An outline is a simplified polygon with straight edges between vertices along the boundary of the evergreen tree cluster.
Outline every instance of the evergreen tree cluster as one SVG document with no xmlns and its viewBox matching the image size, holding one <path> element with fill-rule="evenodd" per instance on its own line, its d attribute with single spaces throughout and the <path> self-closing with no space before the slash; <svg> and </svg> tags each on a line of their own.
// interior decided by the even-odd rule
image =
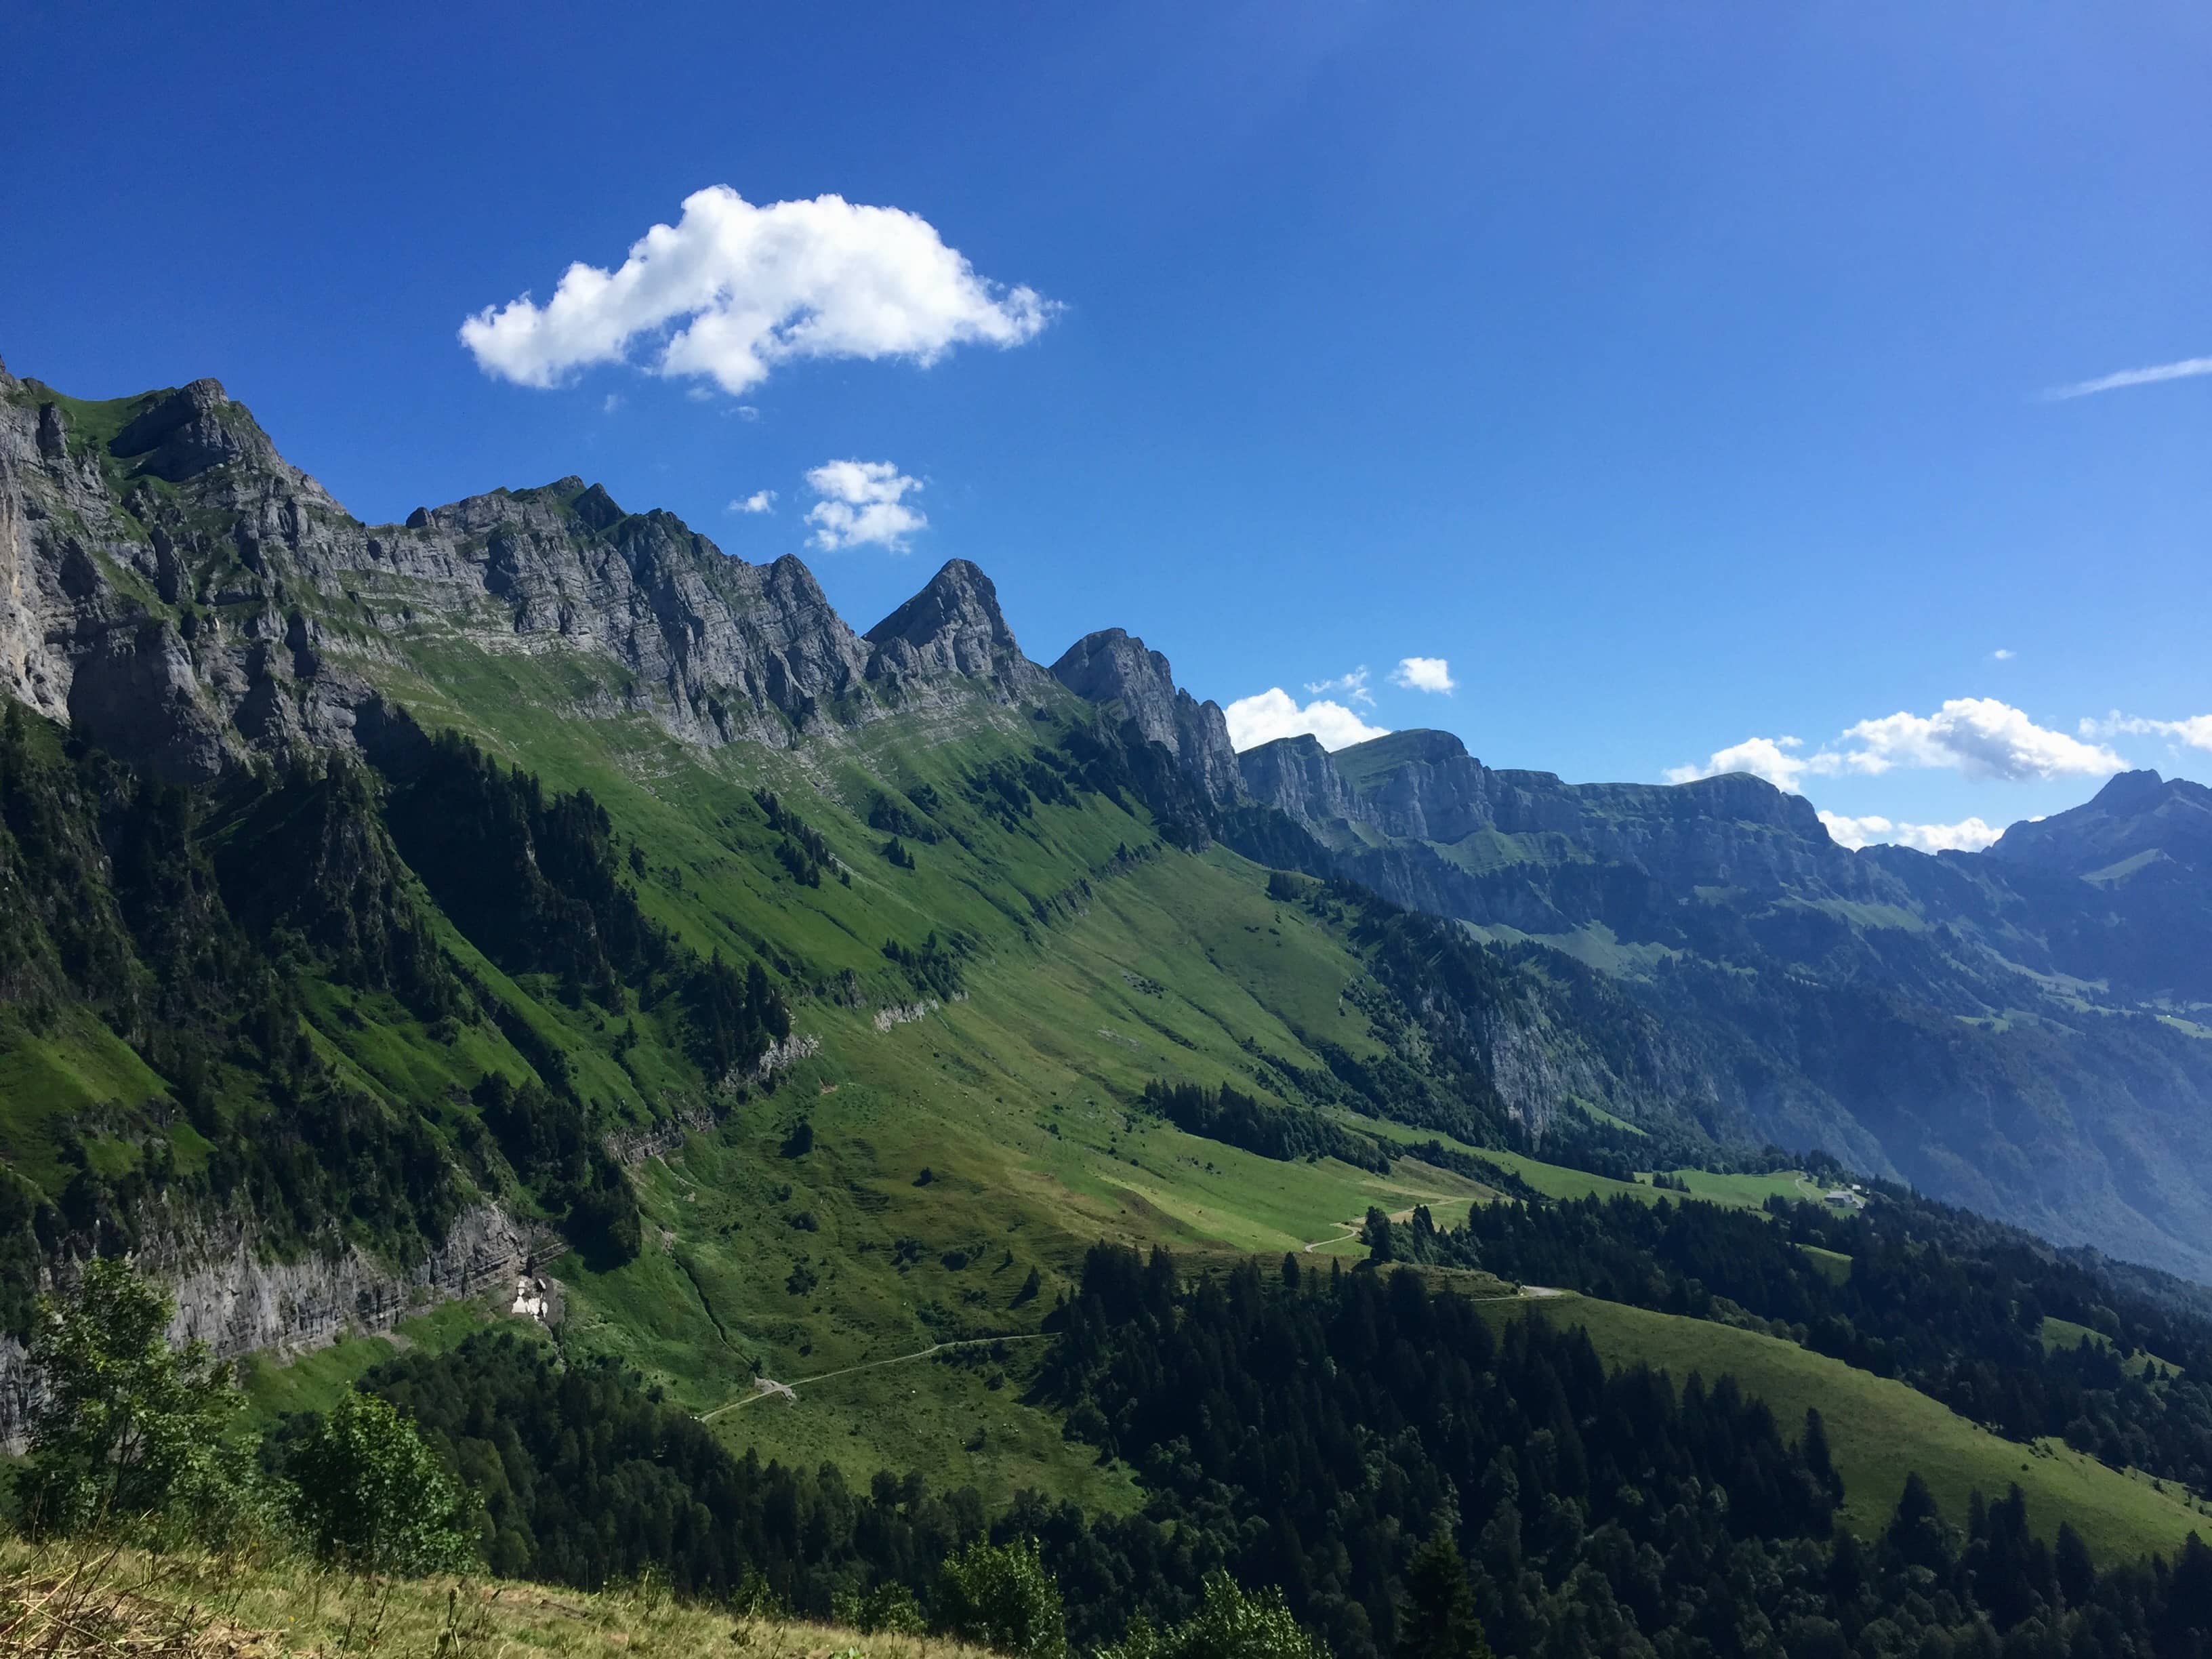
<svg viewBox="0 0 2212 1659">
<path fill-rule="evenodd" d="M 1040 746 L 1026 757 L 1005 757 L 984 764 L 964 780 L 964 791 L 969 801 L 1007 831 L 1018 831 L 1034 813 L 1036 805 L 1069 805 L 1075 799 L 1069 774 L 1074 769 L 1066 756 Z"/>
<path fill-rule="evenodd" d="M 1344 1659 L 1395 1652 L 1402 1579 L 1420 1542 L 1455 1508 L 1467 1553 L 1481 1565 L 1477 1598 L 1492 1640 L 1506 1651 L 1534 1652 L 1560 1630 L 1590 1620 L 1654 1635 L 1710 1621 L 1706 1584 L 1746 1549 L 1780 1551 L 1826 1538 L 1839 1492 L 1818 1439 L 1789 1443 L 1763 1405 L 1742 1398 L 1731 1380 L 1684 1387 L 1646 1370 L 1607 1374 L 1583 1335 L 1522 1320 L 1494 1338 L 1476 1307 L 1459 1297 L 1431 1296 L 1416 1273 L 1314 1276 L 1287 1260 L 1281 1285 L 1270 1288 L 1253 1265 L 1186 1287 L 1168 1256 L 1094 1248 L 1049 1364 L 1048 1387 L 1071 1412 L 1069 1430 L 1133 1461 L 1144 1474 L 1152 1517 L 1220 1540 L 1230 1571 L 1243 1583 L 1280 1584 L 1291 1610 Z M 1628 1569 L 1641 1559 L 1660 1568 L 1645 1581 Z"/>
<path fill-rule="evenodd" d="M 819 887 L 824 870 L 837 868 L 836 857 L 825 839 L 794 811 L 788 808 L 775 793 L 763 788 L 755 791 L 755 799 L 770 828 L 780 835 L 774 852 L 793 880 L 805 886 Z"/>
<path fill-rule="evenodd" d="M 962 962 L 974 949 L 970 941 L 957 931 L 942 939 L 933 930 L 919 946 L 908 946 L 895 939 L 887 939 L 882 948 L 883 957 L 900 969 L 914 991 L 950 1001 L 963 991 Z"/>
<path fill-rule="evenodd" d="M 471 1102 L 517 1177 L 532 1187 L 549 1213 L 565 1222 L 564 1233 L 595 1267 L 602 1268 L 635 1258 L 642 1241 L 642 1223 L 635 1194 L 623 1171 L 607 1152 L 572 1094 L 551 1092 L 533 1079 L 518 1086 L 501 1073 L 487 1073 L 471 1091 Z"/>
<path fill-rule="evenodd" d="M 608 814 L 586 791 L 548 794 L 535 775 L 501 765 L 456 732 L 429 739 L 425 754 L 405 769 L 386 808 L 399 848 L 438 903 L 478 948 L 508 973 L 557 975 L 562 997 L 574 1004 L 587 995 L 604 1007 L 619 1011 L 635 999 L 649 1010 L 673 999 L 684 1013 L 686 1047 L 711 1082 L 744 1073 L 790 1030 L 787 1008 L 757 961 L 742 975 L 716 955 L 704 959 L 646 915 L 617 854 Z M 568 1089 L 565 1064 L 555 1057 L 539 1065 L 541 1045 L 501 1024 L 556 1094 Z M 788 840 L 813 834 L 776 805 Z"/>
<path fill-rule="evenodd" d="M 2119 1468 L 2133 1465 L 2204 1492 L 2212 1481 L 2212 1322 L 2132 1293 L 2028 1236 L 1892 1191 L 1863 1211 L 1841 1214 L 1814 1202 L 1774 1198 L 1765 1214 L 1694 1200 L 1580 1200 L 1554 1204 L 1476 1206 L 1461 1229 L 1397 1230 L 1400 1252 L 1678 1314 L 1759 1326 L 1876 1375 L 1899 1377 L 1967 1417 L 2019 1441 L 2057 1436 Z M 2046 1315 L 2097 1333 L 2051 1347 L 2042 1339 Z"/>
<path fill-rule="evenodd" d="M 454 1153 L 480 1138 L 477 1119 L 431 1100 L 396 1105 L 362 1087 L 331 1060 L 307 1018 L 305 988 L 318 980 L 450 1038 L 460 1022 L 488 1018 L 536 1072 L 495 1133 L 516 1173 L 595 1250 L 618 1258 L 635 1249 L 636 1208 L 623 1176 L 601 1150 L 566 1056 L 521 1010 L 440 946 L 422 891 L 502 970 L 556 978 L 565 997 L 668 1012 L 710 1082 L 743 1074 L 791 1030 L 787 1008 L 757 961 L 742 971 L 692 951 L 645 915 L 617 859 L 607 814 L 586 793 L 554 793 L 451 733 L 409 745 L 390 782 L 343 755 L 182 788 L 129 769 L 9 703 L 0 719 L 0 1018 L 47 1032 L 72 1005 L 91 1009 L 163 1080 L 188 1129 L 156 1121 L 164 1106 L 109 1108 L 112 1119 L 59 1139 L 64 1178 L 43 1192 L 8 1170 L 0 1184 L 0 1329 L 26 1332 L 43 1263 L 136 1246 L 140 1222 L 158 1194 L 203 1212 L 234 1209 L 279 1251 L 358 1243 L 404 1262 L 439 1243 L 469 1195 Z M 94 1160 L 85 1142 L 97 1132 L 131 1151 Z M 179 1163 L 179 1133 L 196 1154 Z"/>
<path fill-rule="evenodd" d="M 2019 1492 L 1973 1505 L 1962 1532 L 1939 1513 L 1923 1483 L 1910 1478 L 1882 1537 L 1865 1542 L 1832 1526 L 1840 1488 L 1817 1413 L 1793 1442 L 1729 1380 L 1674 1382 L 1642 1368 L 1607 1373 L 1581 1334 L 1524 1317 L 1495 1334 L 1465 1300 L 1430 1292 L 1415 1270 L 1314 1274 L 1287 1257 L 1277 1283 L 1248 1265 L 1221 1279 L 1183 1284 L 1165 1255 L 1095 1248 L 1049 1360 L 1048 1387 L 1071 1408 L 1070 1430 L 1136 1461 L 1148 1495 L 1144 1519 L 1171 1524 L 1181 1564 L 1223 1565 L 1246 1585 L 1279 1584 L 1288 1609 L 1343 1659 L 1426 1651 L 1453 1623 L 1448 1565 L 1422 1554 L 1443 1534 L 1463 1558 L 1476 1620 L 1497 1651 L 1534 1656 L 1979 1655 L 2004 1659 L 2135 1655 L 2191 1659 L 2212 1650 L 2212 1552 L 2191 1536 L 2176 1559 L 2098 1569 L 2069 1526 L 2048 1546 L 2034 1537 Z M 1096 1583 L 1115 1583 L 1111 1549 L 1127 1528 L 1095 1527 L 1085 1538 L 1030 1516 L 1073 1608 Z"/>
<path fill-rule="evenodd" d="M 400 850 L 449 918 L 486 955 L 508 972 L 556 975 L 571 1002 L 587 994 L 605 1006 L 620 1006 L 623 982 L 670 969 L 678 950 L 671 938 L 646 917 L 632 890 L 620 878 L 608 815 L 586 791 L 549 795 L 535 775 L 501 764 L 458 732 L 439 733 L 392 791 L 386 813 Z"/>
<path fill-rule="evenodd" d="M 1390 1172 L 1391 1155 L 1377 1139 L 1347 1130 L 1312 1108 L 1267 1104 L 1226 1085 L 1210 1090 L 1189 1083 L 1152 1080 L 1146 1083 L 1141 1099 L 1145 1109 L 1162 1115 L 1188 1133 L 1233 1146 L 1278 1162 L 1330 1157 L 1381 1175 Z"/>
<path fill-rule="evenodd" d="M 940 832 L 927 817 L 879 790 L 872 795 L 867 819 L 870 827 L 893 838 L 915 841 L 927 845 L 934 844 L 940 839 Z M 933 805 L 936 798 L 933 790 L 928 793 Z"/>
<path fill-rule="evenodd" d="M 850 1487 L 832 1465 L 811 1474 L 732 1454 L 704 1424 L 658 1398 L 611 1361 L 560 1364 L 542 1346 L 485 1333 L 445 1355 L 404 1353 L 368 1372 L 362 1387 L 401 1408 L 484 1501 L 484 1559 L 495 1574 L 595 1588 L 654 1571 L 682 1594 L 732 1598 L 752 1584 L 788 1610 L 828 1619 L 837 1604 L 893 1582 L 926 1597 L 945 1557 L 988 1533 L 988 1516 L 972 1490 L 939 1496 L 918 1479 L 878 1474 L 865 1492 Z"/>
<path fill-rule="evenodd" d="M 451 1007 L 460 994 L 413 906 L 365 774 L 340 761 L 319 775 L 297 768 L 276 778 L 244 774 L 221 789 L 165 786 L 57 733 L 11 702 L 0 720 L 0 1015 L 47 1030 L 69 1001 L 89 1006 L 164 1079 L 207 1152 L 198 1170 L 178 1169 L 170 1136 L 146 1133 L 128 1168 L 95 1167 L 76 1137 L 59 1149 L 71 1172 L 50 1202 L 9 1179 L 0 1184 L 0 1252 L 16 1261 L 133 1247 L 148 1200 L 166 1191 L 204 1206 L 242 1204 L 280 1248 L 348 1235 L 407 1260 L 441 1238 L 464 1197 L 438 1137 L 416 1115 L 396 1113 L 340 1076 L 307 1034 L 296 982 L 304 969 L 364 990 L 389 992 L 428 1013 Z M 6 1328 L 25 1330 L 36 1271 L 7 1277 Z"/>
</svg>

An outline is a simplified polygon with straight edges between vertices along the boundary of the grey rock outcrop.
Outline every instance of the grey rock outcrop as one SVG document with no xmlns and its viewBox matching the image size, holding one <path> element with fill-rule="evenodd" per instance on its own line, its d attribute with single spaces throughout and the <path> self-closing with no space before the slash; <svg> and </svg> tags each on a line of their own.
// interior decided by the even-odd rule
<svg viewBox="0 0 2212 1659">
<path fill-rule="evenodd" d="M 136 1261 L 142 1270 L 167 1284 L 177 1303 L 168 1334 L 173 1343 L 203 1340 L 217 1356 L 228 1358 L 260 1352 L 287 1358 L 328 1345 L 348 1334 L 372 1334 L 391 1330 L 402 1318 L 441 1303 L 511 1285 L 538 1249 L 541 1255 L 558 1243 L 528 1229 L 495 1205 L 479 1202 L 455 1218 L 442 1244 L 410 1270 L 398 1271 L 349 1246 L 334 1258 L 314 1254 L 290 1261 L 269 1260 L 256 1250 L 251 1230 L 234 1220 L 210 1228 L 150 1229 Z M 38 1402 L 38 1387 L 20 1341 L 0 1336 L 0 1449 L 20 1452 Z"/>
<path fill-rule="evenodd" d="M 1406 906 L 1543 935 L 1601 921 L 1628 938 L 1671 939 L 1681 899 L 1703 886 L 1771 895 L 1902 902 L 1902 889 L 1880 865 L 1835 847 L 1809 802 L 1741 774 L 1679 785 L 1567 784 L 1552 773 L 1488 769 L 1451 733 L 1412 729 L 1329 753 L 1309 735 L 1261 744 L 1237 757 L 1244 789 L 1255 801 L 1282 810 L 1334 854 L 1337 869 Z"/>
<path fill-rule="evenodd" d="M 1243 787 L 1258 803 L 1281 811 L 1328 842 L 1336 838 L 1330 833 L 1340 825 L 1347 827 L 1361 810 L 1352 793 L 1317 739 L 1310 734 L 1299 734 L 1255 746 L 1236 756 Z"/>
<path fill-rule="evenodd" d="M 1221 708 L 1211 701 L 1200 702 L 1175 684 L 1168 659 L 1120 628 L 1091 633 L 1071 647 L 1052 667 L 1052 676 L 1079 696 L 1101 706 L 1116 705 L 1147 741 L 1161 744 L 1175 756 L 1181 769 L 1208 801 L 1220 806 L 1234 803 L 1241 794 L 1237 758 Z"/>
<path fill-rule="evenodd" d="M 965 559 L 954 559 L 940 568 L 926 586 L 863 636 L 872 652 L 866 669 L 867 678 L 902 697 L 958 679 L 976 682 L 998 699 L 1010 701 L 1036 695 L 1050 683 L 1044 672 L 1024 655 L 1000 610 L 994 585 L 981 569 Z"/>
<path fill-rule="evenodd" d="M 573 714 L 645 714 L 684 742 L 708 747 L 744 740 L 788 747 L 925 701 L 1013 701 L 1047 687 L 1047 676 L 1020 653 L 982 573 L 957 560 L 865 641 L 836 614 L 805 564 L 790 555 L 763 566 L 732 558 L 667 512 L 627 513 L 602 486 L 575 478 L 415 510 L 404 526 L 364 526 L 281 455 L 247 411 L 212 380 L 101 406 L 110 439 L 74 428 L 63 404 L 36 382 L 0 381 L 0 688 L 167 776 L 202 779 L 255 751 L 349 745 L 377 684 L 456 645 L 510 659 L 561 658 L 538 692 Z"/>
</svg>

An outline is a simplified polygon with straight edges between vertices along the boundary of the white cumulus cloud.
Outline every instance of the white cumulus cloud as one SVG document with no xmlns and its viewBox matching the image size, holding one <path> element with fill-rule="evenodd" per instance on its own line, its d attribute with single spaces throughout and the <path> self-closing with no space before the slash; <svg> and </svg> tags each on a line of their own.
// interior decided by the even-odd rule
<svg viewBox="0 0 2212 1659">
<path fill-rule="evenodd" d="M 2115 710 L 2104 720 L 2082 720 L 2079 729 L 2085 738 L 2124 735 L 2160 735 L 2179 745 L 2212 750 L 2212 714 L 2168 720 L 2124 715 Z"/>
<path fill-rule="evenodd" d="M 1805 776 L 1878 775 L 1898 767 L 1955 769 L 1966 777 L 2021 781 L 2075 775 L 2103 776 L 2125 769 L 2126 763 L 2110 748 L 2095 742 L 2039 726 L 2023 711 L 1993 698 L 1948 700 L 1933 715 L 1904 713 L 1858 722 L 1844 730 L 1834 743 L 1807 754 L 1799 738 L 1754 737 L 1712 754 L 1705 762 L 1667 769 L 1666 781 L 1677 784 L 1728 772 L 1749 772 L 1795 793 Z"/>
<path fill-rule="evenodd" d="M 1224 711 L 1233 747 L 1241 751 L 1285 737 L 1310 733 L 1330 751 L 1389 734 L 1388 729 L 1367 724 L 1356 712 L 1334 701 L 1318 698 L 1301 707 L 1291 695 L 1279 687 L 1231 702 Z"/>
<path fill-rule="evenodd" d="M 1830 770 L 1831 755 L 1808 756 L 1796 752 L 1803 748 L 1802 740 L 1792 736 L 1776 738 L 1753 737 L 1735 745 L 1715 751 L 1705 763 L 1668 768 L 1664 775 L 1668 783 L 1680 784 L 1731 773 L 1747 773 L 1763 779 L 1788 792 L 1796 793 L 1802 777 L 1808 770 Z"/>
<path fill-rule="evenodd" d="M 1894 822 L 1877 815 L 1853 817 L 1823 811 L 1818 816 L 1837 845 L 1854 850 L 1878 842 L 1892 842 L 1932 853 L 1948 850 L 1979 851 L 1994 842 L 2004 832 L 1974 816 L 1954 824 L 1920 824 Z"/>
<path fill-rule="evenodd" d="M 902 474 L 891 461 L 831 460 L 808 471 L 805 481 L 819 499 L 805 515 L 805 521 L 815 528 L 809 544 L 821 550 L 834 551 L 862 544 L 875 544 L 897 553 L 908 550 L 908 537 L 927 526 L 927 516 L 903 499 L 923 488 L 921 480 Z"/>
<path fill-rule="evenodd" d="M 2044 396 L 2050 401 L 2064 400 L 2120 389 L 2212 374 L 2212 357 L 2199 357 L 2124 371 L 2047 390 Z"/>
<path fill-rule="evenodd" d="M 678 224 L 653 226 L 615 270 L 572 263 L 544 307 L 526 295 L 468 318 L 459 335 L 484 372 L 529 386 L 554 386 L 583 367 L 625 360 L 635 344 L 647 341 L 649 367 L 665 376 L 704 380 L 734 395 L 759 384 L 781 363 L 801 358 L 907 359 L 927 365 L 958 344 L 1018 345 L 1036 337 L 1056 308 L 1030 288 L 988 282 L 921 216 L 895 208 L 853 204 L 835 195 L 759 205 L 719 185 L 687 197 Z"/>
<path fill-rule="evenodd" d="M 1450 676 L 1447 659 L 1412 656 L 1402 659 L 1390 678 L 1393 684 L 1402 688 L 1432 694 L 1450 694 L 1455 688 L 1455 683 Z"/>
<path fill-rule="evenodd" d="M 1991 652 L 1992 659 L 1998 661 L 2008 661 L 2015 658 L 2016 653 L 2010 648 L 1998 647 Z"/>
<path fill-rule="evenodd" d="M 732 499 L 728 504 L 727 510 L 732 513 L 749 514 L 761 514 L 772 513 L 777 496 L 777 491 L 763 489 L 741 498 Z"/>
<path fill-rule="evenodd" d="M 1369 686 L 1370 670 L 1364 665 L 1334 678 L 1306 683 L 1304 688 L 1308 693 L 1317 696 L 1340 693 L 1351 702 L 1372 708 L 1376 702 Z"/>
<path fill-rule="evenodd" d="M 1991 698 L 1965 698 L 1948 700 L 1934 715 L 1920 716 L 1904 712 L 1858 723 L 1844 732 L 1843 766 L 1854 772 L 1879 774 L 1896 766 L 1955 769 L 1966 775 L 2015 781 L 2075 775 L 2104 775 L 2125 769 L 2125 763 L 2109 748 L 2038 726 L 2024 711 Z"/>
</svg>

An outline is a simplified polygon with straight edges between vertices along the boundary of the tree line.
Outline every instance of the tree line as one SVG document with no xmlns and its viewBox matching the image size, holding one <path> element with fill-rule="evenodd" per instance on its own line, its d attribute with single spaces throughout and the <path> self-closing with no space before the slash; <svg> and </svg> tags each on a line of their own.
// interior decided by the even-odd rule
<svg viewBox="0 0 2212 1659">
<path fill-rule="evenodd" d="M 1821 1203 L 1774 1196 L 1759 1212 L 1671 1196 L 1649 1204 L 1629 1198 L 1474 1206 L 1462 1227 L 1440 1231 L 1423 1214 L 1392 1232 L 1383 1249 L 1403 1258 L 1481 1267 L 1503 1277 L 1565 1287 L 1662 1311 L 1758 1327 L 1880 1376 L 1894 1376 L 2016 1441 L 2056 1436 L 2119 1468 L 2135 1466 L 2202 1492 L 2212 1488 L 2212 1323 L 2177 1301 L 2156 1301 L 2032 1237 L 1887 1187 L 1866 1210 L 1841 1214 Z M 2044 1337 L 2047 1316 L 2089 1333 L 2052 1346 Z"/>
<path fill-rule="evenodd" d="M 1070 1433 L 1133 1464 L 1146 1501 L 1136 1514 L 1095 1514 L 1026 1492 L 995 1515 L 976 1496 L 882 1473 L 860 1491 L 830 1464 L 811 1473 L 731 1453 L 709 1431 L 611 1361 L 564 1365 L 544 1342 L 486 1332 L 445 1355 L 409 1352 L 373 1370 L 331 1412 L 287 1418 L 256 1444 L 234 1432 L 235 1392 L 204 1350 L 167 1345 L 167 1303 L 116 1261 L 94 1262 L 74 1295 L 46 1302 L 33 1349 L 48 1386 L 15 1501 L 33 1531 L 115 1530 L 157 1547 L 259 1534 L 345 1568 L 407 1572 L 471 1565 L 590 1588 L 651 1570 L 687 1595 L 753 1612 L 783 1610 L 888 1631 L 933 1630 L 1029 1659 L 1478 1659 L 1492 1650 L 1534 1656 L 1971 1655 L 2009 1659 L 2123 1655 L 2193 1659 L 2212 1645 L 2212 1553 L 2192 1536 L 2173 1559 L 2099 1566 L 2069 1525 L 2039 1540 L 2017 1488 L 1947 1518 L 1915 1475 L 1877 1537 L 1863 1540 L 1836 1524 L 1840 1490 L 1817 1412 L 1789 1433 L 1732 1382 L 1604 1369 L 1583 1334 L 1524 1317 L 1494 1332 L 1473 1304 L 1430 1289 L 1418 1270 L 1243 1267 L 1192 1280 L 1166 1255 L 1099 1245 L 1085 1258 L 1078 1296 L 1058 1309 L 1041 1395 L 1066 1411 Z"/>
</svg>

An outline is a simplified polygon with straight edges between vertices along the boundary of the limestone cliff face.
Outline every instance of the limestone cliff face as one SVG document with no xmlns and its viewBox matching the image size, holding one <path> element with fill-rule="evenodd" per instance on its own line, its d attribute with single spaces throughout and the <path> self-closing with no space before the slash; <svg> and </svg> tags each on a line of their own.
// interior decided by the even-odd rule
<svg viewBox="0 0 2212 1659">
<path fill-rule="evenodd" d="M 1177 764 L 1208 801 L 1218 806 L 1235 803 L 1243 791 L 1223 710 L 1213 702 L 1200 702 L 1175 684 L 1168 659 L 1120 628 L 1093 633 L 1079 641 L 1052 666 L 1052 675 L 1077 695 L 1100 705 L 1116 705 L 1147 741 L 1159 744 L 1176 757 Z"/>
<path fill-rule="evenodd" d="M 313 1255 L 292 1262 L 267 1260 L 256 1250 L 250 1230 L 234 1221 L 213 1226 L 150 1226 L 137 1265 L 170 1287 L 178 1304 L 168 1334 L 173 1343 L 203 1340 L 221 1358 L 265 1352 L 284 1358 L 328 1345 L 344 1334 L 388 1332 L 401 1318 L 436 1304 L 512 1285 L 537 1247 L 541 1260 L 550 1243 L 493 1204 L 483 1202 L 457 1216 L 443 1243 L 410 1271 L 399 1272 L 349 1247 L 334 1259 Z M 21 1451 L 39 1394 L 21 1343 L 0 1335 L 0 1449 Z"/>
<path fill-rule="evenodd" d="M 1255 802 L 1283 811 L 1328 844 L 1338 843 L 1363 810 L 1324 748 L 1309 733 L 1260 744 L 1237 755 L 1243 785 Z"/>
<path fill-rule="evenodd" d="M 1049 684 L 1019 651 L 981 572 L 957 561 L 867 641 L 851 630 L 795 556 L 759 566 L 731 557 L 667 512 L 626 513 L 602 487 L 572 477 L 538 489 L 494 491 L 374 527 L 353 520 L 313 479 L 285 462 L 249 414 L 212 380 L 108 404 L 76 404 L 0 370 L 0 687 L 125 756 L 176 780 L 205 780 L 252 751 L 347 745 L 377 685 L 457 644 L 495 653 L 567 655 L 581 672 L 564 678 L 575 714 L 643 713 L 689 744 L 758 742 L 788 747 L 923 701 L 1015 700 Z"/>
<path fill-rule="evenodd" d="M 1684 896 L 1701 887 L 1903 902 L 1903 890 L 1878 865 L 1834 846 L 1809 803 L 1747 775 L 1723 776 L 1678 786 L 1566 784 L 1552 773 L 1491 769 L 1472 757 L 1454 735 L 1409 730 L 1328 754 L 1310 735 L 1279 740 L 1238 756 L 1243 786 L 1255 800 L 1281 809 L 1338 854 L 1348 872 L 1409 907 L 1542 934 L 1600 920 L 1629 937 L 1656 937 Z"/>
</svg>

